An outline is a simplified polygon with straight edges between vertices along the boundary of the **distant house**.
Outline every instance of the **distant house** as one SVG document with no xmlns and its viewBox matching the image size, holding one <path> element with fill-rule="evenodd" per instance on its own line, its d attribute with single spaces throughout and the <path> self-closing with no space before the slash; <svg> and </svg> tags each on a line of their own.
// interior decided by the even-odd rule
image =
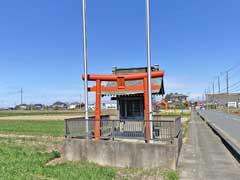
<svg viewBox="0 0 240 180">
<path fill-rule="evenodd" d="M 74 102 L 76 103 L 72 103 L 68 105 L 67 109 L 72 110 L 79 108 L 80 108 L 80 103 Z"/>
<path fill-rule="evenodd" d="M 117 109 L 117 104 L 115 103 L 103 103 L 103 109 Z"/>
<path fill-rule="evenodd" d="M 42 104 L 35 104 L 31 107 L 35 110 L 43 110 L 44 109 L 44 105 Z"/>
<path fill-rule="evenodd" d="M 88 107 L 88 109 L 93 110 L 97 109 L 96 108 L 96 105 L 94 104 L 89 104 Z"/>
<path fill-rule="evenodd" d="M 19 110 L 28 110 L 29 108 L 30 107 L 26 104 L 21 104 L 15 107 L 17 108 L 14 109 Z"/>
<path fill-rule="evenodd" d="M 177 102 L 181 103 L 185 103 L 187 100 L 188 96 L 187 96 L 183 94 L 172 94 L 170 97 L 170 102 L 175 103 L 179 103 Z"/>
<path fill-rule="evenodd" d="M 66 103 L 58 101 L 59 102 L 55 102 L 52 106 L 53 109 L 58 110 L 64 110 L 68 108 L 66 107 L 68 107 Z"/>
</svg>

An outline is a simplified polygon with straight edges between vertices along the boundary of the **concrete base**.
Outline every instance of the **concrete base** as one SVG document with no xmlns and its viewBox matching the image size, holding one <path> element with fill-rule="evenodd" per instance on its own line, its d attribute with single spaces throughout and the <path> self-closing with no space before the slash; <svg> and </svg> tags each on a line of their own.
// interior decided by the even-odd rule
<svg viewBox="0 0 240 180">
<path fill-rule="evenodd" d="M 78 139 L 66 139 L 64 144 L 63 153 L 65 160 L 76 161 L 82 160 L 96 163 L 100 165 L 106 166 L 121 167 L 149 168 L 167 168 L 176 169 L 178 159 L 182 141 L 181 134 L 180 132 L 179 138 L 174 140 L 174 144 L 165 145 L 159 144 L 150 144 L 129 142 L 107 141 L 100 141 L 96 142 L 92 140 Z"/>
</svg>

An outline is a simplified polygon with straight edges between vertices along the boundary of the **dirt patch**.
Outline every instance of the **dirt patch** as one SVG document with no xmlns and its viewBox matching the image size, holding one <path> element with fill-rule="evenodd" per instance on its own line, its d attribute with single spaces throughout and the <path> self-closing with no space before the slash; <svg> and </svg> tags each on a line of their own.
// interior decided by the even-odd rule
<svg viewBox="0 0 240 180">
<path fill-rule="evenodd" d="M 53 150 L 56 151 L 61 152 L 62 150 L 62 146 L 65 138 L 61 137 L 42 136 L 21 135 L 11 134 L 7 135 L 5 134 L 0 134 L 1 141 L 2 140 L 6 139 L 6 142 L 16 144 L 23 146 L 26 146 L 35 148 L 39 149 L 39 148 L 44 152 L 52 152 Z"/>
<path fill-rule="evenodd" d="M 163 174 L 163 170 L 157 169 L 149 170 L 139 169 L 125 168 L 121 168 L 123 169 L 118 169 L 116 180 L 149 180 L 164 180 Z"/>
<path fill-rule="evenodd" d="M 63 160 L 65 159 L 61 157 L 56 159 L 55 159 L 47 163 L 46 166 L 54 166 L 60 164 L 62 164 L 67 161 Z"/>
<path fill-rule="evenodd" d="M 0 120 L 32 120 L 45 121 L 54 120 L 59 121 L 63 121 L 64 119 L 73 118 L 78 118 L 82 116 L 76 115 L 30 115 L 28 116 L 14 116 L 4 117 L 0 117 Z"/>
<path fill-rule="evenodd" d="M 63 140 L 66 138 L 62 137 L 58 137 L 46 136 L 42 136 L 26 135 L 10 134 L 0 134 L 0 137 L 5 138 L 29 138 L 39 140 L 44 140 L 42 139 L 50 141 L 57 140 Z"/>
</svg>

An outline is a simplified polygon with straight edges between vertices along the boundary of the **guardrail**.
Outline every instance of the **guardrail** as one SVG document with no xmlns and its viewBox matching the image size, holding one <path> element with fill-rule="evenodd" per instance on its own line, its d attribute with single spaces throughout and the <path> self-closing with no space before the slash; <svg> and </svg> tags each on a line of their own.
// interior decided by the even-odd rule
<svg viewBox="0 0 240 180">
<path fill-rule="evenodd" d="M 145 120 L 127 119 L 112 120 L 106 119 L 100 119 L 100 131 L 101 139 L 107 139 L 111 140 L 120 139 L 133 139 L 144 140 L 146 139 L 145 126 L 146 125 Z M 151 121 L 153 126 L 153 140 L 157 141 L 159 140 L 163 141 L 172 140 L 177 137 L 181 130 L 181 117 L 173 117 L 171 118 L 166 118 L 160 117 Z M 73 119 L 65 119 L 65 137 L 76 138 L 84 138 L 88 137 L 89 139 L 94 138 L 94 124 L 97 120 L 90 118 L 88 121 L 88 133 L 86 133 L 85 125 L 86 121 L 84 118 L 77 118 Z"/>
</svg>

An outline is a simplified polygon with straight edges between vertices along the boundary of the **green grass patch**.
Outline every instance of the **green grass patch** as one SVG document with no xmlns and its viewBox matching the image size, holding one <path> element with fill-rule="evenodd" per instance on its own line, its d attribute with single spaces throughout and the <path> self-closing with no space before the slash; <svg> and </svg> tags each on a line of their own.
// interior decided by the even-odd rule
<svg viewBox="0 0 240 180">
<path fill-rule="evenodd" d="M 179 180 L 180 179 L 178 173 L 176 171 L 170 170 L 166 170 L 168 171 L 163 172 L 164 179 L 169 180 Z"/>
<path fill-rule="evenodd" d="M 112 168 L 106 167 L 102 167 L 91 163 L 83 162 L 74 163 L 70 162 L 52 166 L 46 166 L 46 163 L 54 159 L 59 157 L 59 153 L 55 151 L 48 153 L 39 151 L 30 147 L 24 147 L 10 144 L 0 141 L 0 180 L 28 180 L 33 179 L 40 180 L 46 180 L 53 179 L 64 180 L 68 179 L 75 180 L 96 180 L 94 179 L 103 180 L 109 180 L 114 179 L 116 174 L 116 170 Z"/>
<path fill-rule="evenodd" d="M 175 110 L 173 111 L 164 111 L 158 112 L 158 115 L 165 115 L 180 116 L 190 116 L 191 114 L 191 112 L 189 111 L 185 111 Z"/>
<path fill-rule="evenodd" d="M 49 116 L 52 115 L 78 115 L 80 116 L 84 114 L 82 112 L 74 111 L 3 111 L 1 112 L 0 113 L 0 117 L 4 117 L 21 116 L 29 116 L 44 115 L 44 116 L 49 115 Z"/>
<path fill-rule="evenodd" d="M 63 140 L 59 140 L 53 137 L 49 138 L 37 137 L 32 138 L 28 137 L 14 137 L 8 138 L 4 137 L 0 138 L 0 179 L 7 180 L 28 180 L 33 179 L 40 180 L 48 180 L 52 179 L 61 180 L 65 179 L 78 180 L 96 180 L 106 180 L 110 179 L 121 180 L 152 179 L 177 180 L 179 179 L 177 172 L 172 170 L 156 168 L 158 169 L 127 168 L 121 168 L 103 167 L 92 163 L 84 162 L 64 162 L 60 160 L 61 164 L 57 164 L 52 162 L 48 165 L 50 161 L 60 157 L 60 153 L 56 150 L 61 147 Z"/>
<path fill-rule="evenodd" d="M 20 120 L 4 120 L 0 121 L 0 133 L 5 134 L 15 134 L 28 135 L 55 136 L 64 136 L 64 122 L 62 121 L 42 121 Z"/>
</svg>

